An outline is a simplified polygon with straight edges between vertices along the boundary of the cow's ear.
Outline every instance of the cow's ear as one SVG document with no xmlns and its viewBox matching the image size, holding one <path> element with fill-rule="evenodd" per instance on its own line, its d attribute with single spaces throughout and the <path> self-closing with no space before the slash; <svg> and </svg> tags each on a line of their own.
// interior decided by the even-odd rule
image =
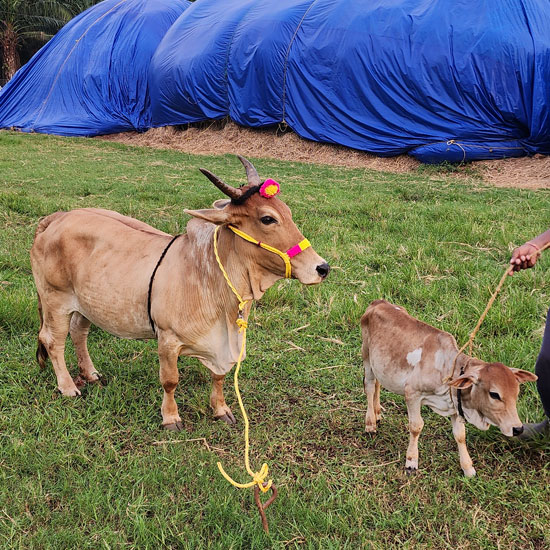
<svg viewBox="0 0 550 550">
<path fill-rule="evenodd" d="M 230 216 L 227 211 L 222 209 L 215 208 L 213 209 L 192 210 L 184 209 L 184 212 L 196 218 L 202 219 L 217 225 L 228 223 L 230 220 Z"/>
<path fill-rule="evenodd" d="M 217 209 L 223 209 L 231 203 L 231 200 L 229 199 L 219 199 L 215 201 L 212 206 Z"/>
<path fill-rule="evenodd" d="M 535 381 L 539 378 L 536 375 L 528 371 L 514 368 L 510 369 L 520 384 L 523 383 L 531 381 Z"/>
<path fill-rule="evenodd" d="M 477 375 L 465 374 L 447 382 L 449 386 L 454 387 L 458 389 L 466 389 L 470 387 L 477 382 L 478 378 Z"/>
</svg>

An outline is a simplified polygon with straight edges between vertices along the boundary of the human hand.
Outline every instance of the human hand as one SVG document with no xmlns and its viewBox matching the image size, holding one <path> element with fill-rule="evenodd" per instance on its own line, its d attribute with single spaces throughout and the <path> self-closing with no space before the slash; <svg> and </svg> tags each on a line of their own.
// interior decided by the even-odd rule
<svg viewBox="0 0 550 550">
<path fill-rule="evenodd" d="M 510 262 L 514 269 L 508 274 L 511 275 L 516 271 L 533 267 L 537 261 L 540 254 L 540 250 L 539 247 L 532 243 L 528 242 L 513 250 Z"/>
</svg>

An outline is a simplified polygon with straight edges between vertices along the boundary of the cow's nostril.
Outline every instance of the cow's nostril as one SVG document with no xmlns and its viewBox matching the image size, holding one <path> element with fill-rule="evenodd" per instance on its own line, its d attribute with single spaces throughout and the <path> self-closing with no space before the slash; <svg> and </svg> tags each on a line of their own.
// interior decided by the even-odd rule
<svg viewBox="0 0 550 550">
<path fill-rule="evenodd" d="M 317 273 L 323 278 L 325 278 L 328 274 L 330 270 L 330 268 L 329 264 L 325 262 L 325 263 L 318 265 L 316 268 Z"/>
<path fill-rule="evenodd" d="M 520 427 L 513 427 L 513 436 L 518 436 L 522 434 L 524 430 L 523 426 L 518 426 Z"/>
</svg>

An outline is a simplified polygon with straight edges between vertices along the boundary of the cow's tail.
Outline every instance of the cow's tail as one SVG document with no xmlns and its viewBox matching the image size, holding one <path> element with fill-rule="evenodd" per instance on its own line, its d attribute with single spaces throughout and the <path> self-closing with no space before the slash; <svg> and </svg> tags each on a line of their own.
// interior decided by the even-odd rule
<svg viewBox="0 0 550 550">
<path fill-rule="evenodd" d="M 49 356 L 47 350 L 46 346 L 41 342 L 40 337 L 40 333 L 42 329 L 43 325 L 43 314 L 40 296 L 38 296 L 38 310 L 40 322 L 40 327 L 38 335 L 38 342 L 36 354 L 36 358 L 39 365 L 42 369 L 46 366 L 46 362 Z"/>
<path fill-rule="evenodd" d="M 39 234 L 43 233 L 52 222 L 62 216 L 67 212 L 59 211 L 40 219 L 35 233 L 34 239 L 35 241 Z"/>
<path fill-rule="evenodd" d="M 36 358 L 41 368 L 45 368 L 48 357 L 47 347 L 40 341 L 40 333 L 44 324 L 43 315 L 43 311 L 40 296 L 38 294 L 38 310 L 40 322 L 40 327 L 38 335 L 38 341 L 36 354 Z M 65 212 L 59 211 L 40 219 L 34 237 L 35 242 L 39 235 L 45 231 L 52 222 L 65 214 Z"/>
</svg>

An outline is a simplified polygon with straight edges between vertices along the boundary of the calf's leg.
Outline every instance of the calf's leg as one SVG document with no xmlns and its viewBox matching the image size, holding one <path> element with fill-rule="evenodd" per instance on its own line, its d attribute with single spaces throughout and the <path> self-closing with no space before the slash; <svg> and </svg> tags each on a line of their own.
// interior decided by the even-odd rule
<svg viewBox="0 0 550 550">
<path fill-rule="evenodd" d="M 376 384 L 375 392 L 374 405 L 374 410 L 377 422 L 381 421 L 381 413 L 382 409 L 380 401 L 380 392 L 381 386 L 377 379 Z"/>
<path fill-rule="evenodd" d="M 375 377 L 370 365 L 368 357 L 363 360 L 364 370 L 364 389 L 367 399 L 367 410 L 365 418 L 365 431 L 369 433 L 375 433 L 377 428 L 377 420 L 379 417 L 380 412 L 379 395 L 379 384 Z"/>
<path fill-rule="evenodd" d="M 460 465 L 466 477 L 471 477 L 475 476 L 476 472 L 473 466 L 473 463 L 467 449 L 466 444 L 465 425 L 458 415 L 452 415 L 451 419 L 454 437 L 457 444 L 459 453 Z"/>
<path fill-rule="evenodd" d="M 214 413 L 214 418 L 217 420 L 222 420 L 228 424 L 235 424 L 236 420 L 231 410 L 226 404 L 223 392 L 223 386 L 225 375 L 218 375 L 211 372 L 212 380 L 212 390 L 210 398 L 210 403 Z"/>
<path fill-rule="evenodd" d="M 82 384 L 86 381 L 93 383 L 99 381 L 101 376 L 95 368 L 90 358 L 87 346 L 87 339 L 91 323 L 88 319 L 78 312 L 74 312 L 70 324 L 70 335 L 75 347 L 80 374 Z M 76 383 L 79 383 L 78 378 Z"/>
<path fill-rule="evenodd" d="M 424 424 L 421 414 L 421 399 L 416 393 L 409 393 L 406 389 L 405 397 L 408 413 L 410 438 L 406 456 L 405 470 L 408 474 L 415 473 L 418 468 L 418 440 Z"/>
</svg>

